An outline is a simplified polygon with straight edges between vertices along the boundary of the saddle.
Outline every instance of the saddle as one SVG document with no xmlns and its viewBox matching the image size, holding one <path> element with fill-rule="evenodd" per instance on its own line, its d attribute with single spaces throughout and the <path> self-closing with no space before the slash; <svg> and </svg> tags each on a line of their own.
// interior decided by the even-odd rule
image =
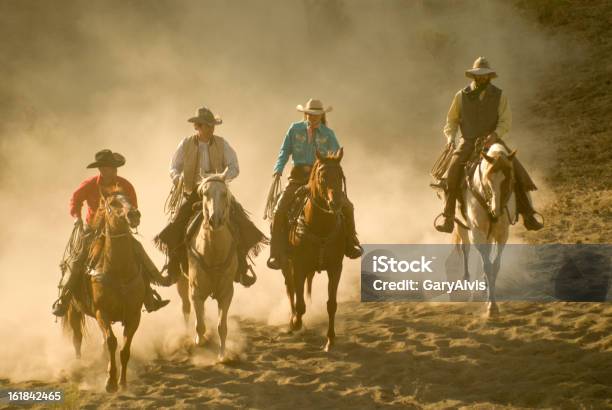
<svg viewBox="0 0 612 410">
<path fill-rule="evenodd" d="M 295 191 L 293 200 L 289 207 L 288 215 L 289 227 L 294 227 L 300 217 L 303 213 L 304 207 L 308 198 L 308 187 L 305 185 L 300 187 Z"/>
</svg>

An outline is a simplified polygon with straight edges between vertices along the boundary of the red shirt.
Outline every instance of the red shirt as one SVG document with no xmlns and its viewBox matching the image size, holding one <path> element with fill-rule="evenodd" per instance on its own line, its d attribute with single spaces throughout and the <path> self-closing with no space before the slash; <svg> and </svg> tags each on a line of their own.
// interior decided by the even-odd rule
<svg viewBox="0 0 612 410">
<path fill-rule="evenodd" d="M 84 201 L 87 201 L 88 210 L 86 218 L 86 222 L 90 225 L 96 213 L 99 206 L 100 196 L 100 175 L 96 175 L 83 181 L 73 194 L 70 201 L 70 215 L 76 217 L 81 215 L 82 206 Z M 125 194 L 133 207 L 137 209 L 137 199 L 135 190 L 129 181 L 117 175 L 116 179 L 116 183 Z"/>
</svg>

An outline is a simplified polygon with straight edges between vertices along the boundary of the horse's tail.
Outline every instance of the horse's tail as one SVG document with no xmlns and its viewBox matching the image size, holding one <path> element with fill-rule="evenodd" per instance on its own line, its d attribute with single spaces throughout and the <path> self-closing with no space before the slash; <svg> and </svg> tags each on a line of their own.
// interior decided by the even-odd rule
<svg viewBox="0 0 612 410">
<path fill-rule="evenodd" d="M 311 301 L 312 288 L 312 284 L 314 276 L 315 273 L 313 272 L 307 276 L 307 296 L 309 301 Z"/>
<path fill-rule="evenodd" d="M 71 334 L 73 335 L 77 332 L 84 335 L 86 329 L 85 324 L 85 315 L 73 304 L 75 303 L 71 301 L 69 304 L 66 315 L 61 318 L 61 322 L 63 329 L 66 334 Z"/>
</svg>

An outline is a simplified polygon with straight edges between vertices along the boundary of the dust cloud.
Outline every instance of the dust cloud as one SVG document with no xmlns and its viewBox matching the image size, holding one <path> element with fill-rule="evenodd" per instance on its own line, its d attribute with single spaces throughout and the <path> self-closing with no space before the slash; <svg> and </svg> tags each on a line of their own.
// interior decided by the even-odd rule
<svg viewBox="0 0 612 410">
<path fill-rule="evenodd" d="M 0 196 L 0 297 L 1 323 L 0 376 L 14 379 L 58 377 L 72 356 L 71 346 L 49 314 L 59 276 L 58 261 L 72 226 L 67 203 L 74 188 L 93 171 L 84 169 L 96 151 L 108 147 L 125 155 L 128 163 L 118 171 L 135 185 L 142 213 L 141 240 L 159 267 L 164 261 L 150 241 L 166 222 L 162 207 L 171 183 L 167 173 L 170 158 L 178 142 L 193 131 L 186 119 L 204 104 L 225 120 L 216 133 L 229 140 L 239 155 L 241 174 L 230 187 L 265 233 L 269 227 L 261 218 L 276 155 L 289 124 L 301 119 L 294 107 L 312 96 L 335 108 L 327 119 L 345 148 L 344 166 L 362 243 L 432 243 L 449 241 L 432 229 L 432 221 L 442 206 L 428 186 L 428 172 L 445 141 L 441 131 L 452 95 L 468 82 L 463 73 L 478 55 L 486 55 L 500 74 L 496 82 L 509 96 L 516 124 L 509 141 L 522 152 L 532 145 L 542 150 L 537 130 L 525 125 L 530 101 L 537 97 L 537 82 L 562 56 L 560 43 L 537 31 L 510 6 L 501 2 L 457 1 L 279 1 L 257 1 L 44 2 L 30 1 L 0 1 Z M 231 314 L 283 325 L 289 317 L 281 274 L 265 267 L 266 250 L 257 261 L 258 283 L 250 289 L 237 288 Z M 136 361 L 173 352 L 180 346 L 183 324 L 175 288 L 160 290 L 173 303 L 153 315 L 145 314 L 134 344 Z M 305 320 L 312 324 L 325 319 L 326 278 L 319 274 Z M 359 297 L 358 262 L 347 260 L 340 288 L 341 301 Z M 541 176 L 552 157 L 526 154 L 521 158 Z M 228 339 L 241 351 L 248 341 L 234 320 Z M 90 322 L 90 353 L 99 347 L 98 328 Z M 209 302 L 207 308 L 215 331 L 216 306 Z"/>
</svg>

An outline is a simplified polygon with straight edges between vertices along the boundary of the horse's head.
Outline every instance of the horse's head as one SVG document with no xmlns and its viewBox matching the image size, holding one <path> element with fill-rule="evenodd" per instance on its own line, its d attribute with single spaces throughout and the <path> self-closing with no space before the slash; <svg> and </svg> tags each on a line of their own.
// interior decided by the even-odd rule
<svg viewBox="0 0 612 410">
<path fill-rule="evenodd" d="M 105 218 L 111 231 L 112 232 L 117 233 L 128 232 L 130 228 L 133 229 L 139 227 L 141 215 L 139 210 L 133 207 L 126 195 L 121 190 L 116 189 L 109 195 L 102 198 L 101 203 Z"/>
<path fill-rule="evenodd" d="M 325 156 L 316 151 L 316 156 L 317 160 L 314 165 L 310 176 L 309 187 L 313 198 L 326 204 L 327 210 L 333 212 L 338 212 L 344 203 L 345 197 L 345 192 L 343 188 L 344 182 L 344 175 L 340 163 L 343 156 L 343 147 L 335 153 L 330 153 Z"/>
<path fill-rule="evenodd" d="M 514 179 L 513 166 L 513 160 L 516 150 L 509 154 L 501 144 L 495 144 L 489 148 L 488 152 L 481 152 L 482 160 L 480 164 L 480 172 L 482 176 L 482 182 L 485 199 L 489 206 L 488 210 L 493 218 L 498 218 L 502 213 L 512 192 Z"/>
<path fill-rule="evenodd" d="M 227 168 L 224 173 L 209 176 L 202 181 L 199 187 L 199 191 L 202 197 L 202 210 L 204 217 L 204 223 L 214 230 L 226 224 L 229 217 L 230 206 L 232 197 L 226 183 L 226 178 Z"/>
</svg>

